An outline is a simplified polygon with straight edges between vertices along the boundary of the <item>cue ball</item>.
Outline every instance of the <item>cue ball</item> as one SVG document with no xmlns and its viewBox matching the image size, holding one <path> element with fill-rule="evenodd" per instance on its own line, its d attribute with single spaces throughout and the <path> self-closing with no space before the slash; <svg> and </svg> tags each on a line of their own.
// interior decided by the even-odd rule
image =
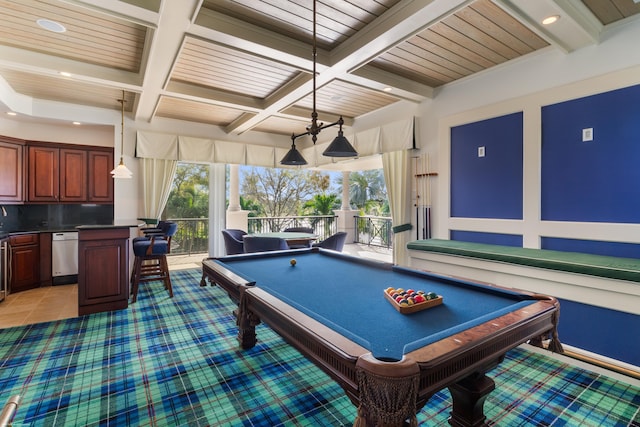
<svg viewBox="0 0 640 427">
<path fill-rule="evenodd" d="M 291 266 L 295 266 L 297 261 L 295 260 L 297 259 L 291 259 L 290 262 Z"/>
</svg>

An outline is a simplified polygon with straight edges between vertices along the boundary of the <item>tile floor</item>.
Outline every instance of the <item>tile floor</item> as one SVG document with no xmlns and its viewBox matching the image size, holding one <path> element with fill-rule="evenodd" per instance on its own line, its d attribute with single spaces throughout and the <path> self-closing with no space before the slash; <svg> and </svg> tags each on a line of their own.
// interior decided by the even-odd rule
<svg viewBox="0 0 640 427">
<path fill-rule="evenodd" d="M 0 305 L 0 328 L 4 328 L 74 317 L 78 315 L 78 307 L 77 284 L 68 285 L 50 286 L 30 290 L 8 295 L 6 299 Z"/>
</svg>

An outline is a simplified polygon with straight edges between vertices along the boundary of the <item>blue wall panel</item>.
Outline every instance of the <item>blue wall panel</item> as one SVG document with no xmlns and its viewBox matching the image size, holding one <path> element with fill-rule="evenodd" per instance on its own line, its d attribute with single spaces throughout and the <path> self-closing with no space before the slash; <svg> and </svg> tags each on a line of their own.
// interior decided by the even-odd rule
<svg viewBox="0 0 640 427">
<path fill-rule="evenodd" d="M 451 217 L 511 219 L 522 219 L 523 193 L 523 114 L 520 112 L 512 114 L 456 127 L 451 128 Z M 478 147 L 485 147 L 485 157 L 478 157 Z"/>
<path fill-rule="evenodd" d="M 629 258 L 640 258 L 640 244 L 600 241 L 575 239 L 571 239 L 547 237 L 541 237 L 541 248 L 560 251 L 586 253 L 600 255 Z"/>
<path fill-rule="evenodd" d="M 637 331 L 640 331 L 640 316 L 566 300 L 560 300 L 559 339 L 563 343 L 640 367 L 640 341 L 637 336 Z"/>
<path fill-rule="evenodd" d="M 640 222 L 640 85 L 617 90 L 543 107 L 542 112 L 542 219 L 561 221 L 632 223 Z M 594 141 L 582 143 L 582 129 L 593 128 Z"/>
<path fill-rule="evenodd" d="M 456 241 L 499 245 L 515 247 L 522 247 L 523 239 L 521 235 L 517 235 L 498 233 L 476 232 L 471 231 L 451 230 L 450 233 L 450 239 Z"/>
</svg>

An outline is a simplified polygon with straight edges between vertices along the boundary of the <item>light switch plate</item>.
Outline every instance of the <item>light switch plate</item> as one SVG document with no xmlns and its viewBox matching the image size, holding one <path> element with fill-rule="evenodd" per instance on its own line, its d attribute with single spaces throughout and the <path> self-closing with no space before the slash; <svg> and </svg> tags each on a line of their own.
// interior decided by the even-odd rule
<svg viewBox="0 0 640 427">
<path fill-rule="evenodd" d="M 485 157 L 485 147 L 483 146 L 479 146 L 478 149 L 478 157 Z"/>
<path fill-rule="evenodd" d="M 584 128 L 586 129 L 582 129 L 582 141 L 585 142 L 593 141 L 593 128 Z"/>
</svg>

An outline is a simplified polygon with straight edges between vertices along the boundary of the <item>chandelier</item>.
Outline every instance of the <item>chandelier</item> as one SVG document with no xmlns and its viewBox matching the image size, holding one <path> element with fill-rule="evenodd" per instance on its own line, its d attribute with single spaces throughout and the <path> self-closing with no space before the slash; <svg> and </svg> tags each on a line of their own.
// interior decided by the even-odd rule
<svg viewBox="0 0 640 427">
<path fill-rule="evenodd" d="M 317 57 L 316 36 L 316 0 L 313 0 L 313 48 L 312 52 L 313 64 L 313 109 L 311 115 L 311 124 L 306 127 L 306 132 L 298 134 L 293 133 L 291 137 L 292 141 L 292 147 L 283 158 L 280 163 L 284 165 L 293 165 L 297 166 L 307 164 L 307 162 L 296 148 L 295 141 L 300 136 L 311 135 L 314 145 L 321 130 L 332 126 L 339 125 L 338 135 L 336 137 L 323 153 L 324 156 L 333 157 L 357 157 L 358 153 L 343 134 L 342 128 L 344 121 L 342 116 L 335 122 L 326 125 L 318 121 L 318 114 L 316 108 L 316 61 Z"/>
</svg>

